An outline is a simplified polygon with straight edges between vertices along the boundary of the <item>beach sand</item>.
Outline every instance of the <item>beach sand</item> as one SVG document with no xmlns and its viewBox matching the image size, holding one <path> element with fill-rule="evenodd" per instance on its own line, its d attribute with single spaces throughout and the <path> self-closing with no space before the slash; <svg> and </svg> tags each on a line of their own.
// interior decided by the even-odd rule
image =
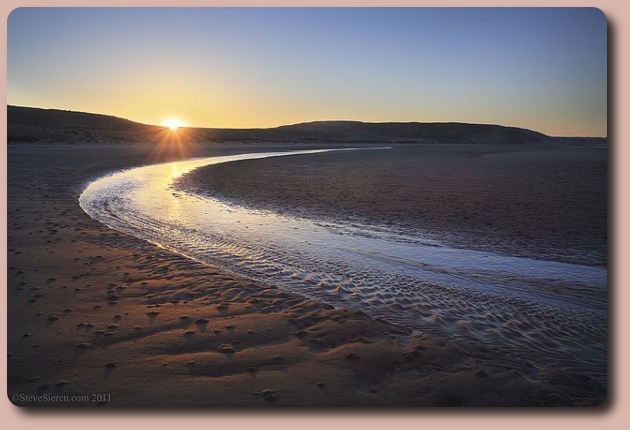
<svg viewBox="0 0 630 430">
<path fill-rule="evenodd" d="M 113 230 L 91 219 L 78 205 L 77 198 L 88 181 L 113 170 L 183 157 L 172 150 L 158 153 L 147 147 L 55 145 L 8 145 L 8 261 L 7 282 L 8 328 L 8 396 L 19 406 L 331 406 L 522 406 L 599 405 L 606 396 L 606 388 L 585 376 L 551 368 L 533 377 L 527 364 L 516 357 L 500 356 L 487 349 L 464 348 L 449 339 L 420 334 L 410 337 L 406 330 L 368 317 L 359 311 L 336 309 L 289 292 L 224 273 Z M 323 166 L 297 157 L 274 160 L 288 169 L 312 166 L 302 173 L 317 175 L 334 160 L 359 163 L 359 158 L 342 153 L 323 157 Z M 281 194 L 291 187 L 265 185 L 255 188 L 274 205 L 295 197 L 303 209 L 321 215 L 330 213 L 330 203 L 318 211 L 304 204 L 308 199 Z M 217 145 L 190 152 L 186 156 L 215 155 L 271 149 L 256 145 Z M 373 200 L 348 199 L 342 194 L 332 194 L 343 212 L 355 211 L 367 220 Z M 250 199 L 243 186 L 266 160 L 238 166 L 242 181 L 239 197 Z M 424 212 L 436 220 L 443 219 L 439 207 L 427 206 Z M 596 243 L 593 262 L 604 260 Z M 386 190 L 392 173 L 375 192 Z M 505 211 L 494 215 L 502 220 Z M 284 177 L 291 186 L 295 179 Z"/>
<path fill-rule="evenodd" d="M 513 255 L 591 265 L 607 265 L 607 148 L 530 145 L 480 145 L 425 144 L 399 146 L 389 149 L 365 151 L 348 151 L 255 160 L 204 167 L 180 179 L 180 189 L 189 189 L 250 207 L 271 210 L 289 215 L 325 219 L 342 219 L 371 224 L 384 225 L 433 237 L 451 246 L 492 251 Z"/>
</svg>

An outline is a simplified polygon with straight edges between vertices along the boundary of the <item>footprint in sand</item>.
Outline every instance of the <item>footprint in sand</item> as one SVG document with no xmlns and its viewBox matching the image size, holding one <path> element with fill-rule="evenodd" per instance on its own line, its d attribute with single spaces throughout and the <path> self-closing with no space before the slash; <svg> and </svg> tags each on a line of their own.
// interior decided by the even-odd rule
<svg viewBox="0 0 630 430">
<path fill-rule="evenodd" d="M 278 396 L 277 395 L 273 390 L 269 389 L 265 389 L 258 392 L 255 392 L 254 395 L 261 396 L 265 401 L 269 402 L 273 402 L 278 400 Z"/>
<path fill-rule="evenodd" d="M 236 351 L 231 345 L 227 344 L 223 344 L 219 346 L 217 350 L 222 353 L 227 354 L 232 354 L 236 352 Z"/>
<path fill-rule="evenodd" d="M 196 320 L 195 323 L 198 329 L 201 333 L 205 333 L 209 322 L 209 320 L 204 318 L 200 318 Z"/>
<path fill-rule="evenodd" d="M 114 370 L 117 366 L 118 365 L 114 362 L 109 362 L 105 364 L 105 370 L 104 370 L 106 379 L 107 378 L 110 377 L 114 371 Z"/>
<path fill-rule="evenodd" d="M 179 317 L 181 327 L 184 328 L 188 328 L 190 324 L 192 319 L 187 315 L 183 315 Z"/>
</svg>

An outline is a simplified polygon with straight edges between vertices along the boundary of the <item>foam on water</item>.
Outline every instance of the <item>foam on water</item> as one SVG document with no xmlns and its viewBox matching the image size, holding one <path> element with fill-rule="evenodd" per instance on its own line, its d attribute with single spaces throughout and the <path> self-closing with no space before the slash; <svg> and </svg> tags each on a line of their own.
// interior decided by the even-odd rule
<svg viewBox="0 0 630 430">
<path fill-rule="evenodd" d="M 80 206 L 93 218 L 111 227 L 210 265 L 341 307 L 360 309 L 375 317 L 408 327 L 414 332 L 430 332 L 449 335 L 463 342 L 473 342 L 497 349 L 506 354 L 516 354 L 538 367 L 555 366 L 588 374 L 602 381 L 606 379 L 607 335 L 607 267 L 593 267 L 507 256 L 485 252 L 449 248 L 436 241 L 403 234 L 388 228 L 338 222 L 326 223 L 280 216 L 274 213 L 231 206 L 217 200 L 174 190 L 171 185 L 174 179 L 197 167 L 230 161 L 321 152 L 301 151 L 250 154 L 199 159 L 141 167 L 115 173 L 92 182 L 80 196 Z"/>
</svg>

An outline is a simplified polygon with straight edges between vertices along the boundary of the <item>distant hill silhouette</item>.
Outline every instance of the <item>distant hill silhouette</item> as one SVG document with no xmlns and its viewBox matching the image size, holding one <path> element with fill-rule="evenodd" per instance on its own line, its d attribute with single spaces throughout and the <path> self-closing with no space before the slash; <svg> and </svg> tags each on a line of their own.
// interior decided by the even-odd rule
<svg viewBox="0 0 630 430">
<path fill-rule="evenodd" d="M 278 142 L 401 143 L 407 142 L 426 143 L 487 143 L 500 144 L 543 143 L 555 139 L 538 132 L 519 128 L 480 124 L 452 123 L 389 122 L 385 123 L 368 123 L 357 121 L 316 121 L 264 129 L 240 129 L 184 128 L 180 131 L 188 140 L 198 142 L 242 141 L 254 142 L 259 141 Z M 60 110 L 7 106 L 7 139 L 9 143 L 26 142 L 116 143 L 153 143 L 167 132 L 165 127 L 147 125 L 111 116 Z"/>
<path fill-rule="evenodd" d="M 24 107 L 7 106 L 7 139 L 8 143 L 21 142 L 65 142 L 90 143 L 135 142 L 137 138 L 154 134 L 161 130 L 161 127 L 143 125 L 132 121 L 111 116 L 61 110 Z"/>
<path fill-rule="evenodd" d="M 490 125 L 458 123 L 425 123 L 413 122 L 401 123 L 397 122 L 377 123 L 367 123 L 355 121 L 318 121 L 288 126 L 284 126 L 268 130 L 272 133 L 281 133 L 288 137 L 297 138 L 305 136 L 310 136 L 316 139 L 349 140 L 395 142 L 427 142 L 450 143 L 531 143 L 544 141 L 549 137 L 537 132 L 518 128 Z"/>
</svg>

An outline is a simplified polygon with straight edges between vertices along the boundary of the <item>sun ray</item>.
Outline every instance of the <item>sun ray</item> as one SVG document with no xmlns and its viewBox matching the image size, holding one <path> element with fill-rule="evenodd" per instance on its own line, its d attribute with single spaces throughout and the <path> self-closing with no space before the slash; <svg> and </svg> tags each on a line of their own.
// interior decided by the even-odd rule
<svg viewBox="0 0 630 430">
<path fill-rule="evenodd" d="M 185 128 L 181 128 L 177 130 L 173 130 L 170 128 L 156 128 L 151 138 L 155 146 L 148 158 L 146 162 L 158 162 L 187 159 L 199 152 L 199 137 L 194 129 Z"/>
</svg>

